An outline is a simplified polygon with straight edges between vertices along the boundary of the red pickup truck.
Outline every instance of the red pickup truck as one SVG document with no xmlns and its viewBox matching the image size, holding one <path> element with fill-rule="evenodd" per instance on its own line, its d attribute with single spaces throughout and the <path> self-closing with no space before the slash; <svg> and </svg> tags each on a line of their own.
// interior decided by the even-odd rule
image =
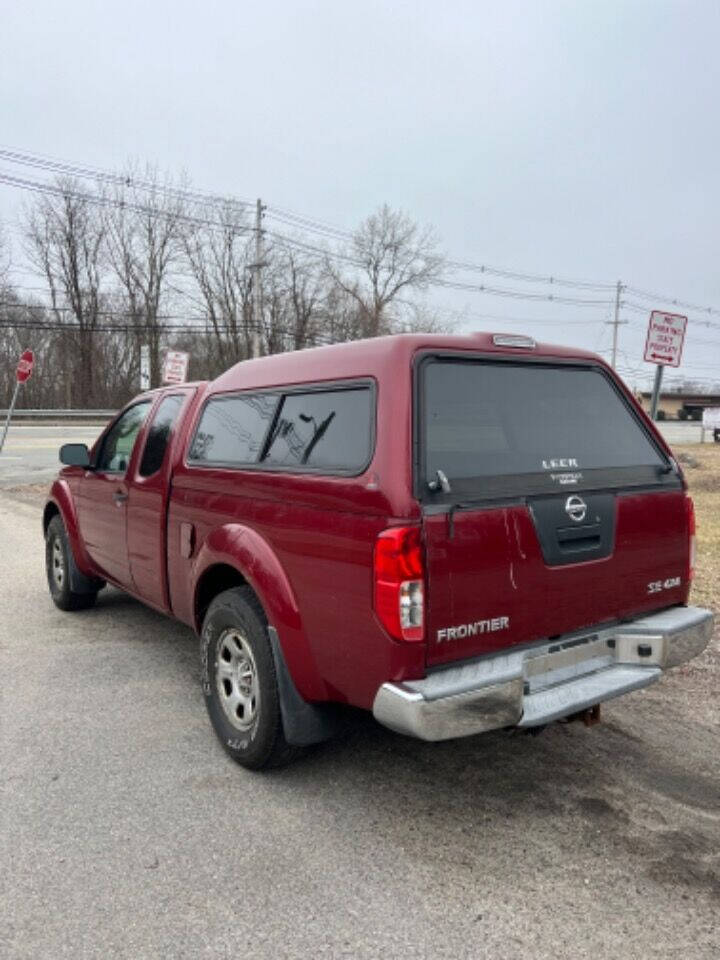
<svg viewBox="0 0 720 960">
<path fill-rule="evenodd" d="M 366 708 L 392 730 L 436 741 L 506 727 L 537 728 L 559 718 L 595 715 L 601 702 L 652 683 L 666 670 L 702 652 L 713 631 L 712 613 L 687 605 L 694 556 L 694 513 L 681 470 L 668 447 L 615 373 L 594 354 L 538 344 L 523 336 L 479 334 L 467 336 L 402 335 L 241 362 L 212 382 L 162 388 L 139 396 L 117 415 L 93 446 L 65 445 L 59 454 L 64 465 L 44 510 L 48 583 L 53 600 L 62 611 L 91 606 L 106 581 L 193 627 L 201 637 L 202 686 L 212 724 L 227 752 L 253 769 L 280 762 L 301 747 L 331 735 L 341 703 Z"/>
</svg>

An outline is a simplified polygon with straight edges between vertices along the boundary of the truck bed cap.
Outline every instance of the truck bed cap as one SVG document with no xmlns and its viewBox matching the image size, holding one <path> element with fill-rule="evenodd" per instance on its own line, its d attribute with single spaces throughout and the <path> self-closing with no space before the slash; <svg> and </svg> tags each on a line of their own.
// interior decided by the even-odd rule
<svg viewBox="0 0 720 960">
<path fill-rule="evenodd" d="M 397 369 L 398 364 L 408 365 L 413 355 L 421 350 L 458 351 L 518 357 L 540 357 L 583 360 L 603 363 L 602 359 L 590 352 L 562 346 L 538 343 L 531 347 L 511 347 L 496 344 L 493 338 L 517 336 L 530 340 L 526 335 L 496 334 L 489 331 L 459 335 L 435 334 L 403 334 L 335 344 L 243 361 L 235 365 L 211 382 L 209 391 L 213 393 L 238 389 L 259 388 L 277 385 L 376 375 L 383 370 Z"/>
</svg>

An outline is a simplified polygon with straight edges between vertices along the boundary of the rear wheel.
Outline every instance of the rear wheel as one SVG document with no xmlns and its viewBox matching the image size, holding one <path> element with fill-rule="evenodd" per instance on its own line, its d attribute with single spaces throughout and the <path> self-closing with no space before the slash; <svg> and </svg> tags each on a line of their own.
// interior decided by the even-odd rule
<svg viewBox="0 0 720 960">
<path fill-rule="evenodd" d="M 71 567 L 75 565 L 70 545 L 62 518 L 56 514 L 49 523 L 46 534 L 46 570 L 49 590 L 53 601 L 58 608 L 64 611 L 75 611 L 91 607 L 96 602 L 97 590 L 79 593 L 71 589 Z"/>
<path fill-rule="evenodd" d="M 282 765 L 292 759 L 301 751 L 287 744 L 284 736 L 274 659 L 267 631 L 267 620 L 261 605 L 249 587 L 230 589 L 218 595 L 210 604 L 203 625 L 201 637 L 201 653 L 204 697 L 211 723 L 224 748 L 236 762 L 251 769 Z"/>
</svg>

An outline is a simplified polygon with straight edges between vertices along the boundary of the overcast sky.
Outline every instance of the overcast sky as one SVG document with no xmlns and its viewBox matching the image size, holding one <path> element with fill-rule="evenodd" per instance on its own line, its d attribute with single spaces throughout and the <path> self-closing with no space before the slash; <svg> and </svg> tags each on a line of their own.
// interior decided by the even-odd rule
<svg viewBox="0 0 720 960">
<path fill-rule="evenodd" d="M 384 201 L 437 228 L 445 251 L 457 258 L 525 272 L 628 284 L 720 309 L 717 220 L 720 209 L 720 2 L 596 0 L 513 2 L 386 2 L 346 0 L 250 3 L 237 0 L 102 3 L 79 0 L 12 3 L 2 3 L 2 55 L 0 59 L 0 144 L 105 168 L 116 168 L 133 157 L 188 175 L 199 188 L 255 198 L 350 229 Z M 437 290 L 429 296 L 435 305 L 466 311 L 468 328 L 523 330 L 545 339 L 609 350 L 611 307 L 575 307 Z M 720 327 L 702 327 L 692 312 L 684 372 L 720 380 Z M 641 362 L 647 316 L 626 309 L 620 335 L 623 363 L 631 381 L 653 371 Z M 16 192 L 1 187 L 0 216 L 13 223 L 19 200 Z M 493 280 L 495 285 L 547 294 L 549 287 Z"/>
</svg>

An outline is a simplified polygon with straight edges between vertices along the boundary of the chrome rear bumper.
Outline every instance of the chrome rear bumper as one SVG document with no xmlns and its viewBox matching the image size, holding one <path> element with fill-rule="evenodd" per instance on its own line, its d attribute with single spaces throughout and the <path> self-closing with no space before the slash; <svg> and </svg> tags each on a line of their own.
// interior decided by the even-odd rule
<svg viewBox="0 0 720 960">
<path fill-rule="evenodd" d="M 507 726 L 530 727 L 544 724 L 653 683 L 667 669 L 686 662 L 704 651 L 715 629 L 712 612 L 696 607 L 675 607 L 631 622 L 542 642 L 529 648 L 493 655 L 436 670 L 422 680 L 383 684 L 377 692 L 372 710 L 377 721 L 400 733 L 432 741 L 471 735 Z"/>
</svg>

